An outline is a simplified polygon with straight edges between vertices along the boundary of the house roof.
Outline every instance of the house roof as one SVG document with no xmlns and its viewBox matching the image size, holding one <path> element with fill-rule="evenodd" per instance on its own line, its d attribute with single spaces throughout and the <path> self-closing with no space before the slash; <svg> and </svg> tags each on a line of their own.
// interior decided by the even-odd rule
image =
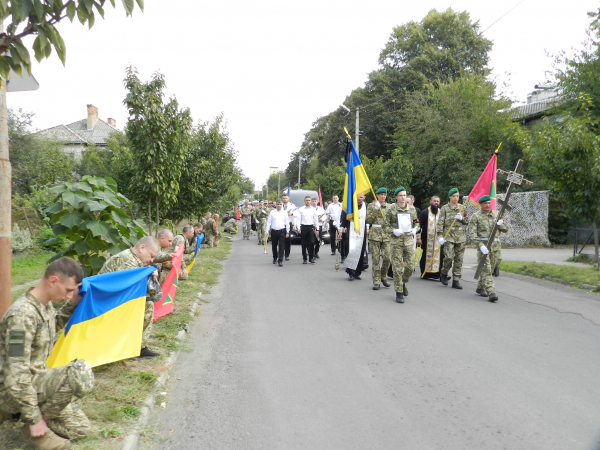
<svg viewBox="0 0 600 450">
<path fill-rule="evenodd" d="M 119 130 L 98 118 L 92 130 L 87 130 L 87 119 L 80 120 L 67 125 L 60 125 L 41 131 L 35 134 L 40 134 L 50 138 L 59 140 L 65 145 L 70 145 L 93 144 L 97 146 L 105 146 L 110 134 Z"/>
<path fill-rule="evenodd" d="M 554 108 L 558 106 L 564 101 L 564 97 L 559 96 L 537 102 L 514 106 L 508 110 L 513 114 L 513 120 L 523 121 L 527 121 L 542 117 Z"/>
</svg>

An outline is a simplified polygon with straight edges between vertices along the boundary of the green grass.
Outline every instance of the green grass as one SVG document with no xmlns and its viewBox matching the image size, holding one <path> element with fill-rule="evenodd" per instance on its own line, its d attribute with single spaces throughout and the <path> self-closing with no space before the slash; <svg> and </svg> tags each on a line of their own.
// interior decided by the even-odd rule
<svg viewBox="0 0 600 450">
<path fill-rule="evenodd" d="M 160 353 L 160 357 L 147 360 L 126 360 L 94 368 L 95 386 L 91 393 L 84 399 L 83 409 L 92 423 L 92 433 L 85 438 L 71 443 L 74 450 L 115 450 L 121 448 L 123 440 L 134 426 L 140 414 L 144 401 L 150 393 L 157 390 L 164 391 L 166 387 L 157 388 L 156 379 L 167 370 L 165 359 L 171 351 L 187 350 L 186 345 L 177 339 L 178 332 L 183 329 L 187 330 L 194 319 L 190 313 L 192 304 L 199 292 L 206 294 L 217 281 L 222 269 L 222 262 L 227 256 L 231 247 L 231 240 L 223 238 L 218 248 L 201 250 L 188 279 L 180 280 L 174 304 L 174 312 L 158 320 L 154 324 L 149 347 Z M 20 449 L 31 448 L 20 443 L 18 437 L 21 424 L 7 423 L 0 426 L 0 448 Z M 24 290 L 12 293 L 14 298 L 21 294 Z M 195 317 L 200 314 L 200 306 L 196 311 Z M 32 281 L 31 277 L 23 282 Z"/>
<path fill-rule="evenodd" d="M 533 262 L 506 262 L 502 261 L 500 266 L 502 271 L 518 274 L 532 276 L 541 278 L 548 277 L 559 279 L 572 283 L 581 284 L 587 284 L 595 286 L 600 286 L 600 272 L 591 267 L 585 267 L 567 266 Z"/>
<path fill-rule="evenodd" d="M 50 253 L 38 253 L 36 254 L 29 254 L 29 255 L 12 259 L 11 264 L 11 286 L 19 285 L 36 280 L 42 277 L 46 268 L 46 261 L 53 255 Z"/>
</svg>

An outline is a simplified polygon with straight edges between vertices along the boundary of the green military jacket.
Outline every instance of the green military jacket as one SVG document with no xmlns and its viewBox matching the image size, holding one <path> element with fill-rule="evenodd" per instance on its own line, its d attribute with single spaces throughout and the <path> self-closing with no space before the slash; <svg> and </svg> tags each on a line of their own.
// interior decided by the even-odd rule
<svg viewBox="0 0 600 450">
<path fill-rule="evenodd" d="M 244 219 L 252 217 L 253 208 L 251 206 L 245 207 L 247 206 L 242 206 L 242 208 L 240 210 L 241 214 L 241 218 Z"/>
<path fill-rule="evenodd" d="M 235 230 L 236 226 L 236 220 L 232 218 L 227 222 L 226 223 L 224 227 L 225 230 Z"/>
<path fill-rule="evenodd" d="M 254 214 L 255 218 L 257 222 L 265 221 L 265 223 L 268 216 L 267 208 L 263 206 L 264 207 L 260 207 L 260 206 L 255 209 Z M 263 210 L 265 211 L 263 214 Z"/>
<path fill-rule="evenodd" d="M 414 237 L 408 234 L 403 234 L 398 237 L 393 234 L 393 230 L 398 228 L 398 224 L 397 213 L 410 213 L 412 228 L 416 228 L 416 232 L 418 235 L 420 228 L 415 208 L 407 203 L 404 208 L 400 208 L 397 203 L 393 203 L 386 208 L 385 219 L 388 229 L 388 233 L 391 237 L 391 241 L 392 245 L 408 246 L 408 245 L 412 246 Z"/>
<path fill-rule="evenodd" d="M 176 235 L 173 240 L 171 245 L 167 248 L 161 250 L 158 254 L 154 260 L 155 263 L 160 263 L 171 260 L 170 254 L 176 252 L 178 247 L 180 243 L 183 243 L 185 248 L 186 240 L 183 235 Z M 182 268 L 184 268 L 184 264 L 182 261 Z"/>
<path fill-rule="evenodd" d="M 202 217 L 204 218 L 200 219 L 200 222 L 203 226 L 207 224 L 206 223 L 208 219 L 205 218 L 207 217 Z"/>
<path fill-rule="evenodd" d="M 450 231 L 445 238 L 447 242 L 454 243 L 466 243 L 466 238 L 465 227 L 468 223 L 468 218 L 465 211 L 462 212 L 463 217 L 462 221 L 457 220 L 454 222 L 455 215 L 460 212 L 462 206 L 459 202 L 456 207 L 452 207 L 449 202 L 440 208 L 438 220 L 437 234 L 438 238 L 446 236 L 446 232 Z M 450 226 L 454 223 L 454 226 Z"/>
<path fill-rule="evenodd" d="M 487 245 L 489 237 L 495 224 L 497 221 L 498 212 L 493 210 L 486 214 L 479 210 L 471 218 L 469 225 L 469 233 L 472 243 L 475 248 L 479 248 L 483 245 Z M 494 249 L 501 249 L 500 234 L 497 232 L 491 248 Z M 505 222 L 497 228 L 499 232 L 508 232 L 508 227 Z"/>
<path fill-rule="evenodd" d="M 113 256 L 104 264 L 99 273 L 100 274 L 108 273 L 118 271 L 144 267 L 143 263 L 140 259 L 133 251 L 133 249 L 127 249 Z"/>
<path fill-rule="evenodd" d="M 207 222 L 204 228 L 205 237 L 211 236 L 215 236 L 217 235 L 217 231 L 216 224 L 213 218 L 212 218 L 207 221 Z"/>
<path fill-rule="evenodd" d="M 33 382 L 34 378 L 47 370 L 46 361 L 54 347 L 57 325 L 60 329 L 65 326 L 77 306 L 68 301 L 57 311 L 50 303 L 43 305 L 28 291 L 20 296 L 9 308 L 0 323 L 0 398 L 5 398 L 7 393 L 12 400 L 18 405 L 20 411 L 9 411 L 13 413 L 20 412 L 22 420 L 28 424 L 36 424 L 43 418 L 38 405 L 38 393 L 34 387 Z"/>
<path fill-rule="evenodd" d="M 196 248 L 197 238 L 195 234 L 190 243 L 190 241 L 184 237 L 185 246 L 184 250 L 184 254 L 193 254 Z"/>
<path fill-rule="evenodd" d="M 385 219 L 387 209 L 392 205 L 385 203 L 381 204 L 380 210 L 376 209 L 373 203 L 372 203 L 367 206 L 366 221 L 367 223 L 371 224 L 368 236 L 368 240 L 376 242 L 390 242 L 391 238 L 391 233 Z"/>
</svg>

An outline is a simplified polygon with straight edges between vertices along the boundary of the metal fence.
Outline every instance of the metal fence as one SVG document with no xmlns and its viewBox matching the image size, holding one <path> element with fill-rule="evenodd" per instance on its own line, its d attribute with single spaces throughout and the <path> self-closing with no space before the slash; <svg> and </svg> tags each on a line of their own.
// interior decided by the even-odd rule
<svg viewBox="0 0 600 450">
<path fill-rule="evenodd" d="M 549 199 L 549 191 L 533 191 L 535 192 L 512 193 L 509 203 L 513 211 L 505 211 L 504 218 L 508 225 L 509 229 L 508 233 L 499 233 L 502 244 L 504 246 L 518 247 L 523 246 L 550 246 L 548 235 Z M 473 215 L 478 209 L 471 204 L 467 202 L 466 210 L 469 217 Z M 503 200 L 506 195 L 498 193 L 497 198 Z M 462 201 L 467 201 L 466 195 Z M 470 244 L 469 238 L 467 243 Z"/>
</svg>

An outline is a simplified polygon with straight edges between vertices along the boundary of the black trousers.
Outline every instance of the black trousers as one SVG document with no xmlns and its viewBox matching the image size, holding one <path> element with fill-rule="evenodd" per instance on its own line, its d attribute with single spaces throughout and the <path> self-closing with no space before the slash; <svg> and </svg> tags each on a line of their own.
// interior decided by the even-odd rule
<svg viewBox="0 0 600 450">
<path fill-rule="evenodd" d="M 319 254 L 320 247 L 320 243 L 322 239 L 323 228 L 321 225 L 319 228 L 319 234 L 315 236 L 314 254 L 315 256 Z"/>
<path fill-rule="evenodd" d="M 349 252 L 349 235 L 350 231 L 348 230 L 344 233 L 342 233 L 342 237 L 340 247 L 341 258 L 344 259 L 346 258 Z"/>
<path fill-rule="evenodd" d="M 330 244 L 332 253 L 335 253 L 337 248 L 337 243 L 336 238 L 337 230 L 334 225 L 334 221 L 330 219 L 329 224 Z"/>
<path fill-rule="evenodd" d="M 277 259 L 279 263 L 282 262 L 284 257 L 284 251 L 286 230 L 284 229 L 278 230 L 271 229 L 271 239 L 273 259 Z"/>
<path fill-rule="evenodd" d="M 284 236 L 284 240 L 285 258 L 289 258 L 290 254 L 291 242 L 291 232 L 288 237 L 286 239 Z M 290 226 L 290 231 L 291 231 L 292 227 L 291 223 Z"/>
<path fill-rule="evenodd" d="M 301 225 L 301 235 L 300 233 L 301 238 L 302 252 L 303 260 L 307 260 L 307 254 L 308 252 L 308 257 L 312 260 L 314 253 L 314 237 L 315 233 L 312 225 Z"/>
</svg>

